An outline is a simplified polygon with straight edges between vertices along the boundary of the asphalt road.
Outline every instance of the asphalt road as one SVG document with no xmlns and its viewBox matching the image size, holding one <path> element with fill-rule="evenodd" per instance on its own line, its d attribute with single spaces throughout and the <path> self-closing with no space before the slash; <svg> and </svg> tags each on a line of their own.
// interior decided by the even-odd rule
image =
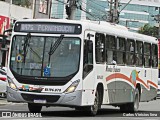
<svg viewBox="0 0 160 120">
<path fill-rule="evenodd" d="M 118 107 L 114 107 L 106 105 L 104 106 L 102 106 L 102 108 L 95 117 L 91 117 L 86 114 L 85 113 L 80 111 L 76 111 L 72 108 L 64 107 L 48 107 L 50 108 L 43 107 L 42 109 L 42 113 L 40 113 L 32 114 L 28 112 L 27 104 L 21 103 L 11 103 L 6 101 L 6 99 L 2 98 L 0 98 L 0 119 L 4 119 L 9 120 L 7 119 L 16 120 L 28 119 L 33 120 L 31 119 L 38 120 L 44 119 L 47 120 L 58 120 L 56 119 L 63 120 L 70 120 L 74 119 L 79 120 L 120 120 L 129 120 L 127 119 L 134 120 L 160 120 L 160 99 L 148 102 L 144 102 L 140 103 L 139 113 L 122 113 L 120 112 Z"/>
</svg>

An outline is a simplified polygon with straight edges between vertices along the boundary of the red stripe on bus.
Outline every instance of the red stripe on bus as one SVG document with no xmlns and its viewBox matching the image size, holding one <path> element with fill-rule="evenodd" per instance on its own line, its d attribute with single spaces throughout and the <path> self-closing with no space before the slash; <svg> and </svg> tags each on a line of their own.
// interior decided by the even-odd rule
<svg viewBox="0 0 160 120">
<path fill-rule="evenodd" d="M 4 77 L 0 77 L 0 80 L 5 81 L 6 81 L 6 78 Z"/>
<path fill-rule="evenodd" d="M 125 75 L 120 73 L 117 73 L 109 75 L 106 79 L 106 81 L 109 81 L 117 78 L 121 78 L 128 81 L 132 84 L 134 85 L 131 79 L 132 78 L 129 78 Z"/>
<path fill-rule="evenodd" d="M 131 76 L 130 78 L 123 74 L 119 73 L 114 73 L 116 74 L 112 74 L 107 77 L 106 76 L 106 81 L 111 81 L 117 78 L 121 78 L 128 81 L 134 85 L 135 87 L 136 83 L 135 85 L 131 79 Z M 136 80 L 142 83 L 145 87 L 149 89 L 149 84 L 151 84 L 155 87 L 158 88 L 158 84 L 157 86 L 156 84 L 149 80 L 147 80 L 147 84 L 141 79 L 137 77 L 136 76 Z"/>
</svg>

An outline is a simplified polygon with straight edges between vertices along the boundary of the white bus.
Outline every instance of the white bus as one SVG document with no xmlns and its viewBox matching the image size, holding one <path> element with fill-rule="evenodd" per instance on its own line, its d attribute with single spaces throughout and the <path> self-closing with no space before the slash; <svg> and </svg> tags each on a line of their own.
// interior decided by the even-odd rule
<svg viewBox="0 0 160 120">
<path fill-rule="evenodd" d="M 7 100 L 11 102 L 23 102 L 28 103 L 29 112 L 40 112 L 43 105 L 44 106 L 64 106 L 73 107 L 77 110 L 85 110 L 91 114 L 89 115 L 96 115 L 98 110 L 101 108 L 101 105 L 119 106 L 121 111 L 127 111 L 134 112 L 138 110 L 140 100 L 141 101 L 149 101 L 154 99 L 157 95 L 158 63 L 158 42 L 156 38 L 136 33 L 130 32 L 124 27 L 117 25 L 104 22 L 80 21 L 53 19 L 27 19 L 25 20 L 20 20 L 16 22 L 13 29 L 10 47 L 8 65 L 8 73 Z"/>
</svg>

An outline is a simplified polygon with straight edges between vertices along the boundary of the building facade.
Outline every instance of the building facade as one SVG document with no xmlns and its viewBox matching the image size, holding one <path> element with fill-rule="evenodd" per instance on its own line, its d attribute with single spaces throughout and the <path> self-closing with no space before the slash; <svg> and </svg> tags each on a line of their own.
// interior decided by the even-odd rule
<svg viewBox="0 0 160 120">
<path fill-rule="evenodd" d="M 125 8 L 125 9 L 121 11 L 120 16 L 120 20 L 119 24 L 124 25 L 128 27 L 133 30 L 137 31 L 140 27 L 144 26 L 144 24 L 148 24 L 147 23 L 153 26 L 157 26 L 158 27 L 157 21 L 155 20 L 154 19 L 154 15 L 156 15 L 160 14 L 160 0 L 132 0 Z M 129 0 L 122 0 L 120 4 L 121 5 L 120 9 L 122 9 L 123 6 L 128 3 Z"/>
<path fill-rule="evenodd" d="M 120 0 L 118 4 L 119 4 L 118 10 L 119 12 L 119 24 L 127 27 L 131 30 L 133 31 L 137 31 L 141 27 L 148 23 L 153 26 L 158 26 L 157 21 L 155 21 L 153 16 L 159 14 L 160 14 L 160 0 L 133 0 L 130 2 L 129 3 L 130 0 Z M 78 0 L 77 3 L 77 7 L 75 17 L 76 20 L 85 19 L 94 20 L 98 20 L 107 21 L 110 9 L 110 1 L 112 0 Z M 65 4 L 66 5 L 68 4 L 67 1 L 67 0 L 52 0 L 52 12 L 51 14 L 52 18 L 66 18 Z"/>
<path fill-rule="evenodd" d="M 4 60 L 5 57 L 6 62 L 4 63 L 7 63 L 7 55 L 6 55 L 5 56 L 3 51 L 1 51 L 2 41 L 2 36 L 4 31 L 10 28 L 11 28 L 12 25 L 15 20 L 26 18 L 33 18 L 33 11 L 31 6 L 24 6 L 20 4 L 18 5 L 17 5 L 14 3 L 18 1 L 6 0 L 0 0 L 0 66 L 2 62 L 2 55 Z M 5 51 L 5 54 L 9 53 L 6 51 Z M 5 46 L 8 48 L 9 50 L 9 46 Z M 4 65 L 7 66 L 7 65 L 8 64 Z M 29 4 L 32 5 L 34 4 Z"/>
</svg>

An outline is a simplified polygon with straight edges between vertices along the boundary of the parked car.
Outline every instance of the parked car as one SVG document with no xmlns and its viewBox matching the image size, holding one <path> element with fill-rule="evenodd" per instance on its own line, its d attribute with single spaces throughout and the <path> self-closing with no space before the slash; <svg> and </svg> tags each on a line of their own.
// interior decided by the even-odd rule
<svg viewBox="0 0 160 120">
<path fill-rule="evenodd" d="M 0 68 L 0 97 L 5 97 L 6 95 L 7 79 L 7 77 L 5 69 Z"/>
</svg>

